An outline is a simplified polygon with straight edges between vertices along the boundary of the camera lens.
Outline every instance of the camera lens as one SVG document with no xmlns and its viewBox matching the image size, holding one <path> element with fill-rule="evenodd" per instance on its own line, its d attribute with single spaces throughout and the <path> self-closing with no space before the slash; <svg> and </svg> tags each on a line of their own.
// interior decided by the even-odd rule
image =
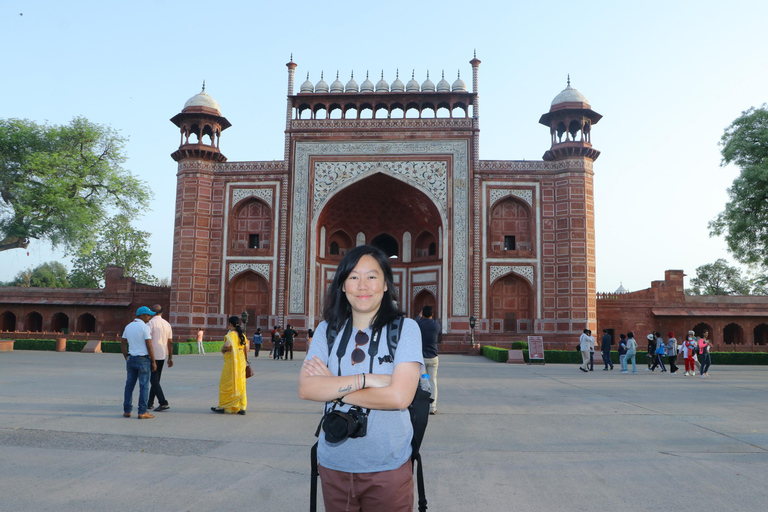
<svg viewBox="0 0 768 512">
<path fill-rule="evenodd" d="M 326 435 L 326 439 L 330 442 L 339 442 L 344 440 L 357 429 L 356 421 L 351 416 L 337 411 L 333 411 L 327 415 L 323 423 L 323 429 Z"/>
</svg>

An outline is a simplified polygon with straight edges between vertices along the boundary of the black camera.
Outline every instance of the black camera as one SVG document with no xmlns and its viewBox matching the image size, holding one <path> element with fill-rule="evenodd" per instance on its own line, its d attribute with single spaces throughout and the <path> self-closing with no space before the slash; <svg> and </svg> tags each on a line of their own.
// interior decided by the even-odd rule
<svg viewBox="0 0 768 512">
<path fill-rule="evenodd" d="M 322 427 L 327 441 L 331 443 L 338 443 L 350 438 L 355 438 L 364 437 L 367 433 L 367 424 L 368 414 L 361 408 L 357 406 L 352 406 L 346 413 L 336 410 L 334 403 L 334 408 L 323 417 Z"/>
</svg>

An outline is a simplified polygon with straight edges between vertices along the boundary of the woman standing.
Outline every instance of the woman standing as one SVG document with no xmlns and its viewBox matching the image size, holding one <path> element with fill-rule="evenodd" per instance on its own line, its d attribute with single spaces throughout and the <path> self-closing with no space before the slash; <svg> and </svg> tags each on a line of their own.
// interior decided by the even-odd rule
<svg viewBox="0 0 768 512">
<path fill-rule="evenodd" d="M 626 340 L 627 351 L 625 359 L 625 367 L 627 366 L 630 359 L 633 367 L 632 374 L 636 374 L 636 356 L 637 344 L 634 338 L 634 333 L 630 331 L 627 334 L 627 342 Z M 623 371 L 623 373 L 627 373 L 627 371 Z"/>
<path fill-rule="evenodd" d="M 694 365 L 695 357 L 695 352 L 697 347 L 697 343 L 692 334 L 689 333 L 686 340 L 683 344 L 683 351 L 685 366 L 686 371 L 685 376 L 695 376 L 695 363 Z"/>
<path fill-rule="evenodd" d="M 317 454 L 325 509 L 329 512 L 346 510 L 412 512 L 414 500 L 412 468 L 410 459 L 413 430 L 407 408 L 413 400 L 419 381 L 423 361 L 420 330 L 413 320 L 403 319 L 400 338 L 392 362 L 387 344 L 390 322 L 405 314 L 397 308 L 392 272 L 387 256 L 377 248 L 364 244 L 348 252 L 340 263 L 326 297 L 323 312 L 324 320 L 317 328 L 300 373 L 298 393 L 301 399 L 325 402 L 323 428 L 319 438 Z M 329 428 L 328 418 L 339 412 L 356 416 L 356 425 L 366 427 L 340 433 Z M 327 336 L 330 331 L 337 333 L 330 351 Z M 340 350 L 346 338 L 346 350 Z M 378 350 L 370 348 L 378 342 Z"/>
<path fill-rule="evenodd" d="M 666 354 L 668 357 L 668 361 L 670 368 L 670 374 L 675 375 L 678 369 L 676 362 L 678 355 L 678 346 L 676 338 L 674 336 L 674 332 L 670 331 L 668 334 L 668 339 L 667 343 Z"/>
<path fill-rule="evenodd" d="M 708 371 L 711 364 L 711 358 L 710 354 L 711 342 L 709 339 L 709 333 L 705 330 L 702 335 L 702 338 L 699 339 L 698 348 L 699 348 L 700 362 L 701 367 L 700 372 L 702 378 L 709 378 Z"/>
<path fill-rule="evenodd" d="M 245 416 L 247 403 L 245 368 L 248 363 L 247 358 L 247 341 L 240 326 L 240 319 L 236 316 L 230 316 L 228 320 L 228 332 L 221 350 L 224 360 L 219 387 L 219 405 L 210 409 L 218 413 L 236 413 Z"/>
<path fill-rule="evenodd" d="M 618 346 L 618 351 L 620 364 L 622 373 L 627 373 L 626 355 L 627 351 L 627 342 L 625 334 L 620 334 L 620 340 Z"/>
</svg>

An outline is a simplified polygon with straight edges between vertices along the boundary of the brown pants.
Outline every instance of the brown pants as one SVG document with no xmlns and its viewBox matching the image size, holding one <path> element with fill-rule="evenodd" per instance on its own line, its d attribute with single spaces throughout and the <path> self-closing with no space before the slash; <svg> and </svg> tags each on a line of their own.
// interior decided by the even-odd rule
<svg viewBox="0 0 768 512">
<path fill-rule="evenodd" d="M 394 470 L 372 473 L 349 473 L 327 469 L 320 465 L 318 469 L 322 484 L 323 498 L 326 512 L 412 512 L 414 503 L 414 492 L 412 466 L 409 459 L 404 465 Z"/>
</svg>

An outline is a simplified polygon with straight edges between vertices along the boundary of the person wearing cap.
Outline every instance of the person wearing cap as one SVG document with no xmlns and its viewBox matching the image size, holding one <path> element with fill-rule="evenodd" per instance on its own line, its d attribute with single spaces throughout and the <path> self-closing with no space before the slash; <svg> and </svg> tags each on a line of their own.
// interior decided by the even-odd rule
<svg viewBox="0 0 768 512">
<path fill-rule="evenodd" d="M 121 343 L 121 350 L 126 361 L 127 378 L 124 393 L 124 418 L 130 418 L 132 409 L 132 398 L 137 379 L 139 384 L 138 419 L 150 419 L 155 417 L 147 412 L 149 386 L 151 372 L 156 370 L 150 327 L 147 322 L 156 314 L 145 305 L 137 309 L 135 320 L 127 325 L 123 333 Z"/>
<path fill-rule="evenodd" d="M 160 384 L 162 372 L 166 357 L 168 358 L 168 367 L 173 367 L 172 350 L 172 329 L 170 324 L 166 320 L 162 318 L 163 309 L 161 305 L 155 304 L 151 309 L 155 314 L 148 324 L 150 328 L 153 349 L 156 366 L 151 375 L 150 380 L 151 385 L 149 394 L 148 405 L 148 410 L 153 410 L 154 403 L 154 398 L 157 397 L 158 401 L 158 406 L 154 410 L 157 412 L 169 409 L 169 405 Z"/>
<path fill-rule="evenodd" d="M 652 371 L 651 367 L 654 363 L 655 357 L 655 353 L 656 345 L 655 338 L 653 333 L 647 335 L 647 339 L 648 343 L 647 348 L 647 359 L 648 367 L 645 371 Z"/>
</svg>

